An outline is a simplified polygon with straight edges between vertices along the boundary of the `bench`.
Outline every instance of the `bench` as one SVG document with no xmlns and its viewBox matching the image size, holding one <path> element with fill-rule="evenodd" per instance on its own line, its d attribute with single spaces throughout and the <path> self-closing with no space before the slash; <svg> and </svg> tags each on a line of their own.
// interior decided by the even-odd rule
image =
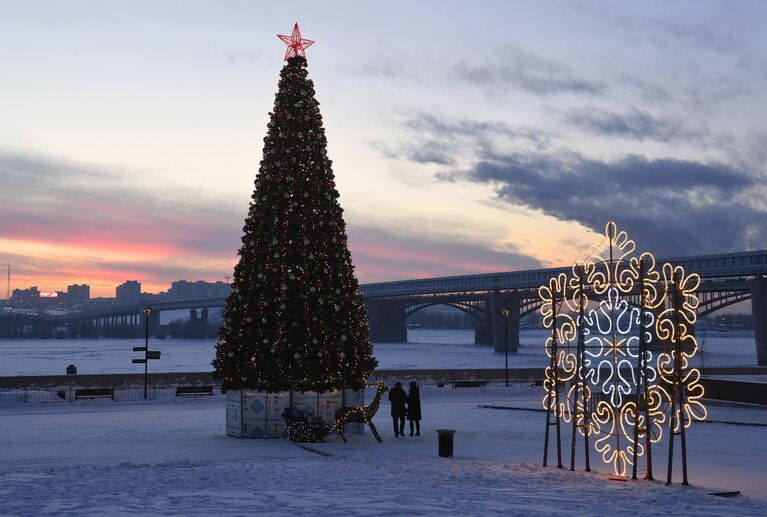
<svg viewBox="0 0 767 517">
<path fill-rule="evenodd" d="M 485 381 L 456 381 L 453 388 L 469 388 L 482 387 L 486 386 L 487 382 Z"/>
<path fill-rule="evenodd" d="M 87 399 L 108 398 L 114 400 L 114 388 L 84 388 L 82 389 L 76 389 L 75 394 L 75 400 Z"/>
<path fill-rule="evenodd" d="M 178 386 L 176 389 L 176 396 L 213 396 L 213 386 Z"/>
</svg>

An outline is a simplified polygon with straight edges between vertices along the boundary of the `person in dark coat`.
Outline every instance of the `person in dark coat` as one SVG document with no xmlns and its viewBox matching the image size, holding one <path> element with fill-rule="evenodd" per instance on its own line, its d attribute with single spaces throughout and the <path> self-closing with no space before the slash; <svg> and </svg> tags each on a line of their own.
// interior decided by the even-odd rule
<svg viewBox="0 0 767 517">
<path fill-rule="evenodd" d="M 410 426 L 410 432 L 409 436 L 413 436 L 414 428 L 415 425 L 415 435 L 420 437 L 420 421 L 422 417 L 421 411 L 419 387 L 415 381 L 411 381 L 407 401 L 407 416 Z"/>
<path fill-rule="evenodd" d="M 390 390 L 388 398 L 391 404 L 391 414 L 393 421 L 393 425 L 395 437 L 404 436 L 405 418 L 407 410 L 406 409 L 407 396 L 400 382 L 396 382 L 395 386 Z"/>
</svg>

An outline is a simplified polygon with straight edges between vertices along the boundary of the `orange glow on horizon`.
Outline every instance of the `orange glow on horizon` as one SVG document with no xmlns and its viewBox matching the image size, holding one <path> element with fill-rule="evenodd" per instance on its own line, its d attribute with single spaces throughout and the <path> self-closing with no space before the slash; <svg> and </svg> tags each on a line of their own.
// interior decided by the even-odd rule
<svg viewBox="0 0 767 517">
<path fill-rule="evenodd" d="M 45 232 L 32 231 L 26 236 L 0 237 L 0 247 L 8 256 L 0 255 L 2 262 L 10 262 L 12 267 L 11 289 L 36 287 L 47 292 L 65 291 L 68 285 L 85 283 L 91 286 L 91 297 L 115 297 L 115 287 L 127 280 L 136 280 L 142 283 L 142 291 L 155 293 L 168 290 L 172 281 L 183 279 L 189 280 L 222 281 L 232 274 L 237 258 L 235 248 L 218 253 L 183 248 L 177 245 L 158 243 L 166 237 L 157 235 L 148 242 L 120 241 L 113 236 L 104 240 L 93 234 L 50 240 L 43 238 Z M 409 237 L 395 235 L 391 243 L 371 241 L 364 237 L 353 240 L 350 247 L 360 283 L 366 283 L 527 269 L 512 263 L 513 257 L 504 263 L 502 251 L 496 260 L 479 257 L 475 259 L 464 249 L 451 251 L 449 242 L 421 242 L 411 248 L 408 244 Z M 546 265 L 545 258 L 538 259 Z M 435 250 L 428 249 L 433 243 Z M 167 236 L 169 242 L 175 240 Z M 477 243 L 478 249 L 484 245 Z"/>
<path fill-rule="evenodd" d="M 7 260 L 11 265 L 11 290 L 36 286 L 42 291 L 54 292 L 65 291 L 68 285 L 85 283 L 91 287 L 91 297 L 115 297 L 115 287 L 127 280 L 138 280 L 142 285 L 142 291 L 155 293 L 168 290 L 172 281 L 181 279 L 214 281 L 221 280 L 233 270 L 235 260 L 234 253 L 224 256 L 193 256 L 188 253 L 170 253 L 171 248 L 126 244 L 117 248 L 109 248 L 110 243 L 91 241 L 89 246 L 62 245 L 36 241 L 0 239 L 0 249 L 12 254 Z M 174 267 L 178 268 L 178 273 L 169 273 Z M 5 284 L 0 292 L 5 295 Z"/>
</svg>

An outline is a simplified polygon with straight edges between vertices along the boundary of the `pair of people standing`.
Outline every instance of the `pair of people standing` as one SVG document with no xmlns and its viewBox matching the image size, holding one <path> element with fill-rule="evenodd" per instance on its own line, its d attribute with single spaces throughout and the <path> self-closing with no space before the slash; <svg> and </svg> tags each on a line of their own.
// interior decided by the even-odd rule
<svg viewBox="0 0 767 517">
<path fill-rule="evenodd" d="M 395 437 L 404 436 L 405 422 L 406 416 L 410 423 L 410 432 L 409 436 L 413 436 L 415 427 L 415 435 L 420 437 L 420 424 L 421 416 L 420 395 L 416 381 L 411 381 L 409 393 L 405 392 L 400 382 L 396 382 L 395 386 L 389 391 L 389 400 L 391 404 L 391 412 Z"/>
</svg>

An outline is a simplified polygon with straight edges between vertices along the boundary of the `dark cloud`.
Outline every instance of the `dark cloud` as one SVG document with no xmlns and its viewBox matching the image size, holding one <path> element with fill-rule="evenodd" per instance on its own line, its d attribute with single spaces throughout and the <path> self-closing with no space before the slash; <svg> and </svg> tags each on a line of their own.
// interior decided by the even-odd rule
<svg viewBox="0 0 767 517">
<path fill-rule="evenodd" d="M 682 140 L 694 143 L 708 141 L 710 136 L 706 130 L 695 131 L 685 128 L 681 122 L 667 118 L 661 118 L 635 108 L 623 113 L 617 113 L 594 107 L 578 109 L 573 109 L 566 112 L 563 117 L 564 122 L 577 127 L 585 131 L 602 136 L 621 138 L 640 141 L 651 140 L 664 142 Z"/>
<path fill-rule="evenodd" d="M 529 94 L 542 97 L 563 94 L 597 95 L 605 92 L 607 87 L 604 83 L 582 77 L 566 66 L 536 55 L 517 47 L 505 47 L 497 50 L 492 59 L 483 64 L 460 64 L 453 69 L 453 75 L 482 89 L 484 93 L 493 96 L 501 94 L 510 89 L 516 89 Z"/>
<path fill-rule="evenodd" d="M 521 253 L 511 245 L 502 250 L 492 248 L 485 242 L 428 230 L 427 224 L 420 224 L 420 232 L 414 232 L 404 224 L 399 228 L 384 229 L 379 227 L 351 224 L 349 228 L 349 245 L 356 264 L 362 265 L 359 272 L 361 282 L 370 282 L 406 278 L 420 278 L 497 271 L 521 270 L 541 267 L 541 263 L 535 258 Z"/>
<path fill-rule="evenodd" d="M 626 14 L 627 10 L 622 6 L 591 2 L 583 2 L 578 5 L 578 13 L 592 13 L 598 20 L 600 30 L 611 30 L 633 46 L 639 43 L 648 44 L 678 53 L 684 50 L 705 51 L 722 54 L 731 54 L 741 52 L 752 31 L 744 30 L 744 26 L 758 31 L 760 26 L 752 3 L 746 10 L 741 10 L 737 2 L 729 2 L 713 9 L 704 9 L 696 10 L 695 15 L 705 14 L 707 19 L 694 20 L 690 15 L 650 16 L 639 13 Z"/>
<path fill-rule="evenodd" d="M 463 180 L 494 185 L 499 198 L 513 204 L 530 207 L 561 220 L 574 221 L 600 232 L 607 220 L 614 220 L 628 231 L 642 246 L 662 255 L 674 255 L 747 249 L 767 246 L 767 230 L 761 222 L 767 214 L 764 206 L 754 206 L 745 201 L 758 180 L 745 171 L 722 164 L 673 159 L 653 159 L 632 155 L 610 162 L 587 158 L 575 153 L 554 155 L 531 152 L 487 155 L 467 171 L 440 174 L 440 179 L 447 181 Z"/>
<path fill-rule="evenodd" d="M 640 18 L 629 22 L 637 29 L 636 33 L 645 35 L 646 42 L 654 42 L 665 41 L 668 47 L 673 47 L 678 49 L 680 45 L 696 49 L 704 49 L 712 52 L 729 54 L 740 51 L 743 47 L 743 39 L 735 27 L 724 27 L 720 20 L 712 21 L 710 23 L 686 21 L 668 18 L 653 18 L 645 20 Z"/>
<path fill-rule="evenodd" d="M 406 143 L 396 146 L 391 146 L 378 142 L 377 146 L 387 158 L 402 159 L 423 164 L 453 165 L 460 156 L 470 156 L 479 151 L 492 149 L 494 141 L 502 141 L 506 144 L 521 143 L 538 148 L 545 146 L 553 135 L 538 129 L 522 126 L 513 126 L 504 122 L 488 121 L 475 121 L 467 119 L 453 119 L 449 117 L 439 117 L 426 113 L 417 113 L 405 120 L 402 125 L 406 132 L 411 136 Z"/>
<path fill-rule="evenodd" d="M 727 2 L 697 10 L 677 9 L 671 3 L 662 16 L 648 14 L 650 10 L 631 11 L 622 6 L 593 2 L 580 2 L 576 8 L 579 13 L 590 13 L 593 17 L 595 30 L 607 33 L 608 42 L 617 46 L 615 52 L 624 52 L 619 47 L 624 46 L 653 59 L 653 64 L 647 66 L 641 56 L 636 60 L 630 60 L 630 72 L 617 77 L 611 83 L 615 91 L 634 92 L 655 108 L 660 102 L 687 107 L 687 111 L 715 114 L 714 108 L 733 109 L 732 100 L 741 98 L 741 102 L 758 102 L 743 97 L 759 96 L 764 89 L 759 83 L 764 79 L 754 64 L 763 62 L 762 37 L 762 21 L 767 13 L 765 2 Z"/>
<path fill-rule="evenodd" d="M 435 81 L 443 83 L 456 81 L 478 87 L 485 94 L 492 97 L 500 95 L 511 89 L 525 92 L 531 95 L 545 97 L 562 94 L 597 95 L 607 91 L 607 86 L 603 82 L 583 77 L 566 66 L 516 46 L 508 45 L 496 48 L 492 57 L 482 62 L 460 62 L 453 60 L 449 63 L 424 61 L 421 57 L 417 61 L 409 56 L 400 56 L 396 59 L 386 56 L 378 55 L 348 68 L 348 74 L 353 77 L 357 77 L 380 81 L 402 80 L 415 82 L 432 87 Z"/>
<path fill-rule="evenodd" d="M 419 80 L 419 76 L 412 72 L 413 66 L 406 67 L 402 63 L 408 59 L 403 56 L 395 60 L 391 57 L 382 55 L 376 55 L 361 63 L 354 65 L 348 69 L 351 76 L 369 78 L 378 81 L 382 80 L 387 81 L 404 79 L 407 80 Z"/>
<path fill-rule="evenodd" d="M 434 141 L 426 141 L 417 146 L 410 148 L 405 154 L 408 160 L 424 164 L 431 163 L 441 165 L 447 165 L 453 163 L 452 156 L 452 149 L 449 143 Z M 393 154 L 389 157 L 395 157 Z"/>
<path fill-rule="evenodd" d="M 549 134 L 543 131 L 534 128 L 519 126 L 514 126 L 500 121 L 480 121 L 465 119 L 452 119 L 448 117 L 439 117 L 426 113 L 418 113 L 408 118 L 404 125 L 408 129 L 419 134 L 428 133 L 433 136 L 442 139 L 472 138 L 484 140 L 493 137 L 499 137 L 517 140 L 525 140 L 537 144 L 542 144 L 548 140 Z"/>
<path fill-rule="evenodd" d="M 428 139 L 424 139 L 415 143 L 406 143 L 394 146 L 382 141 L 374 141 L 373 146 L 379 150 L 386 158 L 398 160 L 405 160 L 422 164 L 450 165 L 454 164 L 454 153 L 455 149 L 447 142 Z"/>
<path fill-rule="evenodd" d="M 223 250 L 238 249 L 241 224 L 248 206 L 243 206 L 241 212 L 228 209 L 228 205 L 216 199 L 207 199 L 199 191 L 181 188 L 165 189 L 139 186 L 132 180 L 132 172 L 115 167 L 95 166 L 38 155 L 0 151 L 0 175 L 4 180 L 4 188 L 0 190 L 0 214 L 7 223 L 0 225 L 0 237 L 64 244 L 86 245 L 100 242 L 125 248 L 166 249 L 189 253 L 221 255 Z"/>
<path fill-rule="evenodd" d="M 739 166 L 677 158 L 651 159 L 634 154 L 610 161 L 589 158 L 575 152 L 553 148 L 544 134 L 528 129 L 530 137 L 516 145 L 493 145 L 514 143 L 515 128 L 502 123 L 456 121 L 420 114 L 405 123 L 414 136 L 408 140 L 409 149 L 428 149 L 431 142 L 443 144 L 440 155 L 442 170 L 436 177 L 443 181 L 468 181 L 494 185 L 499 199 L 515 206 L 533 208 L 558 219 L 577 222 L 600 232 L 607 220 L 614 220 L 628 229 L 645 246 L 665 255 L 749 249 L 767 247 L 767 231 L 760 223 L 767 211 L 758 194 L 763 184 L 764 162 L 758 153 L 740 153 Z M 566 112 L 565 117 L 570 123 L 597 134 L 628 139 L 717 145 L 722 150 L 727 138 L 716 139 L 705 130 L 694 132 L 673 119 L 667 120 L 636 110 L 621 115 L 590 107 L 581 111 Z M 416 156 L 410 155 L 413 162 L 424 163 Z"/>
</svg>

